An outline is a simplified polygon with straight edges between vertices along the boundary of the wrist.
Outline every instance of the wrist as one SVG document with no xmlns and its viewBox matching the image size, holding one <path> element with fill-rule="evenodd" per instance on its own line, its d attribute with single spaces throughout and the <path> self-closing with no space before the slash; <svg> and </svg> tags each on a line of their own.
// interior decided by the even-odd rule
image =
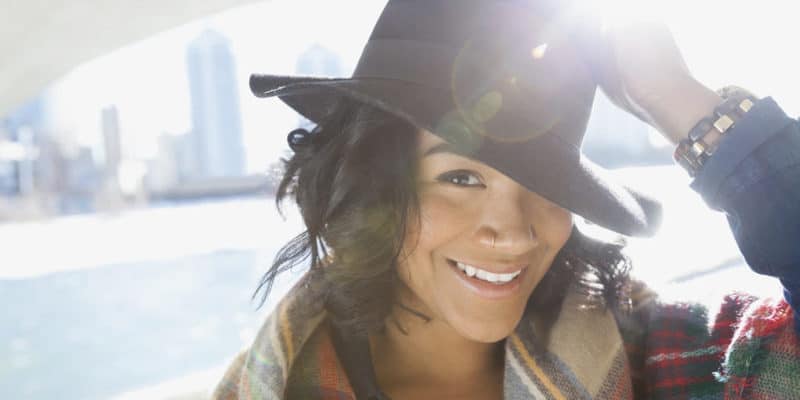
<svg viewBox="0 0 800 400">
<path fill-rule="evenodd" d="M 728 86 L 716 92 L 724 101 L 714 108 L 713 112 L 699 120 L 689 131 L 685 137 L 679 141 L 673 156 L 676 162 L 686 169 L 690 176 L 694 177 L 703 167 L 706 162 L 716 151 L 718 145 L 722 138 L 752 108 L 756 99 L 754 95 L 746 90 L 735 86 Z"/>
<path fill-rule="evenodd" d="M 654 127 L 660 131 L 664 136 L 674 144 L 687 137 L 688 133 L 700 120 L 713 112 L 715 108 L 723 102 L 722 98 L 714 91 L 701 84 L 693 78 L 689 78 L 674 86 L 672 91 L 658 103 L 647 108 L 653 120 Z M 720 137 L 712 135 L 706 137 L 707 143 L 715 142 Z"/>
</svg>

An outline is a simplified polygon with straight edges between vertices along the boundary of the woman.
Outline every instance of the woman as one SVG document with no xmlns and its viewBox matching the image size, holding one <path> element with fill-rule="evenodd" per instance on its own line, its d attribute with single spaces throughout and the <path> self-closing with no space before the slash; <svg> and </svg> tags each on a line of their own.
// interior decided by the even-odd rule
<svg viewBox="0 0 800 400">
<path fill-rule="evenodd" d="M 251 348 L 237 358 L 214 394 L 217 399 L 283 399 L 354 398 L 363 399 L 672 398 L 790 398 L 800 396 L 800 388 L 789 378 L 800 366 L 800 343 L 789 304 L 730 295 L 709 332 L 705 311 L 695 306 L 660 304 L 644 286 L 631 280 L 619 245 L 589 239 L 573 226 L 573 213 L 624 235 L 648 235 L 658 226 L 659 208 L 653 200 L 606 178 L 604 172 L 581 157 L 579 149 L 597 84 L 623 107 L 658 128 L 680 146 L 675 156 L 696 178 L 693 184 L 711 206 L 728 212 L 738 242 L 752 269 L 780 277 L 789 295 L 799 292 L 798 251 L 786 243 L 799 239 L 800 128 L 769 99 L 758 100 L 738 90 L 719 95 L 693 80 L 665 29 L 653 28 L 647 41 L 629 31 L 605 31 L 604 39 L 563 5 L 517 1 L 390 0 L 368 41 L 352 79 L 253 76 L 250 86 L 259 97 L 277 96 L 317 124 L 313 131 L 293 131 L 288 138 L 295 155 L 287 162 L 277 201 L 291 194 L 298 204 L 308 231 L 285 246 L 261 284 L 266 293 L 278 272 L 310 260 L 311 269 L 266 322 Z"/>
</svg>

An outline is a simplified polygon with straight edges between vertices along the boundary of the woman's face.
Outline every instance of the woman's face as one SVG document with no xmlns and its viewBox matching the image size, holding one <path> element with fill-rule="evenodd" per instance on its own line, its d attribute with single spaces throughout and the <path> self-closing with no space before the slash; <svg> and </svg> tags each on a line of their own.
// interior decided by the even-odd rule
<svg viewBox="0 0 800 400">
<path fill-rule="evenodd" d="M 418 149 L 420 215 L 418 220 L 413 220 L 404 244 L 404 256 L 399 265 L 399 275 L 411 291 L 405 293 L 406 299 L 432 318 L 445 322 L 464 338 L 487 343 L 499 341 L 511 334 L 521 317 L 531 294 L 570 235 L 572 226 L 571 213 L 525 188 L 493 168 L 453 152 L 448 144 L 430 132 L 421 131 Z"/>
</svg>

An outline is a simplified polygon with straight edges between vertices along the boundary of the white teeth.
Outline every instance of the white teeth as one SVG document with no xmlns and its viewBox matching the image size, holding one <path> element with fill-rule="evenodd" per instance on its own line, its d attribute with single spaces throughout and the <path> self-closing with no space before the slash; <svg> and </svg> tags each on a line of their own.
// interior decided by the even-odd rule
<svg viewBox="0 0 800 400">
<path fill-rule="evenodd" d="M 469 277 L 474 277 L 495 284 L 504 284 L 516 278 L 521 272 L 521 270 L 515 272 L 504 274 L 495 274 L 460 262 L 456 262 L 457 267 Z"/>
<path fill-rule="evenodd" d="M 464 269 L 465 272 L 468 277 L 474 277 L 476 274 L 478 270 L 475 268 L 471 266 L 465 266 Z"/>
<path fill-rule="evenodd" d="M 497 275 L 482 270 L 478 270 L 476 277 L 483 280 L 493 283 L 497 283 Z"/>
<path fill-rule="evenodd" d="M 483 280 L 488 280 L 485 274 L 487 272 L 479 269 L 476 270 L 475 278 Z"/>
<path fill-rule="evenodd" d="M 505 281 L 509 281 L 513 279 L 521 273 L 521 270 L 516 272 L 505 274 L 500 274 L 501 278 L 501 280 Z"/>
</svg>

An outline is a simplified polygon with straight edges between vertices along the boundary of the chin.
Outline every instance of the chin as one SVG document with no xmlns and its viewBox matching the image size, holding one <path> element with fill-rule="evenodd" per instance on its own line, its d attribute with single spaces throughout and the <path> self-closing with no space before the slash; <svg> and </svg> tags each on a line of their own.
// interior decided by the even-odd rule
<svg viewBox="0 0 800 400">
<path fill-rule="evenodd" d="M 516 317 L 496 318 L 478 321 L 474 320 L 459 319 L 459 321 L 451 321 L 450 324 L 463 337 L 472 341 L 483 343 L 495 343 L 504 340 L 513 333 L 521 319 L 524 310 L 521 310 Z"/>
</svg>

